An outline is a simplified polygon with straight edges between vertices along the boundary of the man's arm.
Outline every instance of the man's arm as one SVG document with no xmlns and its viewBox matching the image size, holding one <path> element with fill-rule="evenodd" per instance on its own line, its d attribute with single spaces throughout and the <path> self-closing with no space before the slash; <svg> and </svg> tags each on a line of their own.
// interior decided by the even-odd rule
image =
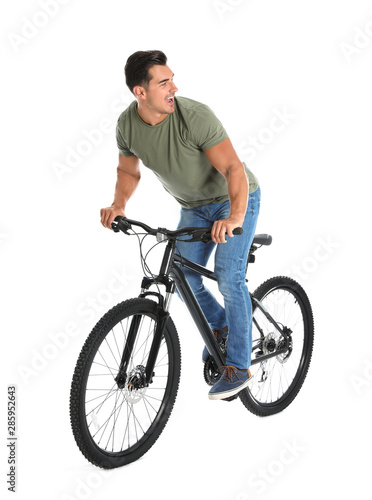
<svg viewBox="0 0 372 500">
<path fill-rule="evenodd" d="M 212 164 L 225 178 L 227 183 L 230 202 L 230 216 L 226 219 L 221 220 L 214 223 L 211 234 L 213 242 L 222 243 L 226 242 L 225 237 L 225 233 L 232 237 L 232 232 L 234 228 L 242 226 L 245 216 L 247 208 L 249 188 L 249 182 L 243 166 L 237 155 L 229 138 L 227 138 L 219 144 L 205 151 L 206 156 Z"/>
<path fill-rule="evenodd" d="M 136 189 L 141 177 L 139 163 L 139 159 L 134 155 L 128 157 L 119 154 L 119 163 L 117 169 L 117 179 L 115 191 L 114 200 L 111 206 L 106 208 L 101 209 L 100 213 L 101 215 L 101 222 L 103 226 L 112 229 L 111 224 L 117 215 L 125 216 L 125 208 L 129 199 Z"/>
</svg>

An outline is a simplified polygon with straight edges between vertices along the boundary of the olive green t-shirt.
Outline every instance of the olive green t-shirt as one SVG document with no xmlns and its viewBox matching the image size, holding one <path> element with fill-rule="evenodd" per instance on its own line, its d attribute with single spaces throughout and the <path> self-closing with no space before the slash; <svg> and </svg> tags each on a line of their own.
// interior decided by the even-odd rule
<svg viewBox="0 0 372 500">
<path fill-rule="evenodd" d="M 130 156 L 135 155 L 158 177 L 166 191 L 170 193 L 182 206 L 190 208 L 211 203 L 218 203 L 228 199 L 228 192 L 227 183 L 223 175 L 218 172 L 209 161 L 204 151 L 220 143 L 228 137 L 224 127 L 209 107 L 196 101 L 182 97 L 175 97 L 174 101 L 175 111 L 167 116 L 161 123 L 153 126 L 145 123 L 140 117 L 137 111 L 137 101 L 133 101 L 129 106 L 120 116 L 117 123 L 116 134 L 118 149 L 123 156 Z M 257 180 L 243 162 L 249 181 L 249 193 L 255 191 L 258 187 Z"/>
</svg>

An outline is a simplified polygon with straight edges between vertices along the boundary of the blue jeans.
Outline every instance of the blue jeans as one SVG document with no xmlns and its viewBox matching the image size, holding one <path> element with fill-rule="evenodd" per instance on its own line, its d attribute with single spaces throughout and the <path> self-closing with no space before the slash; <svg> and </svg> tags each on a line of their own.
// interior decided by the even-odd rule
<svg viewBox="0 0 372 500">
<path fill-rule="evenodd" d="M 261 192 L 259 188 L 249 195 L 248 205 L 243 226 L 243 235 L 230 238 L 226 236 L 227 243 L 216 244 L 212 241 L 207 244 L 200 242 L 187 243 L 178 241 L 177 247 L 180 254 L 184 257 L 205 267 L 213 250 L 216 245 L 214 272 L 217 278 L 218 287 L 224 299 L 224 307 L 219 303 L 211 292 L 204 285 L 202 276 L 186 268 L 182 269 L 211 328 L 220 329 L 228 325 L 229 330 L 226 365 L 231 365 L 241 369 L 247 369 L 251 362 L 252 338 L 252 305 L 245 279 L 245 273 L 248 254 L 255 233 L 261 198 Z M 205 205 L 190 209 L 182 207 L 178 228 L 189 226 L 202 227 L 207 227 L 212 225 L 214 221 L 227 218 L 230 214 L 230 200 L 221 203 Z"/>
</svg>

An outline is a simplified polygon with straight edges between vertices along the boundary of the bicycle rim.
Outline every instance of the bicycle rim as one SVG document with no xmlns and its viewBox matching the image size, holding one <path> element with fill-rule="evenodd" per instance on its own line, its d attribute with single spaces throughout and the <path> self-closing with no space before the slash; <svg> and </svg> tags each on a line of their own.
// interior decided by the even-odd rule
<svg viewBox="0 0 372 500">
<path fill-rule="evenodd" d="M 72 409 L 71 415 L 75 437 L 84 454 L 91 462 L 106 468 L 121 466 L 139 458 L 152 446 L 166 424 L 174 402 L 178 388 L 180 359 L 174 337 L 169 331 L 175 328 L 170 319 L 164 333 L 154 369 L 153 382 L 147 387 L 136 388 L 136 380 L 143 375 L 146 365 L 156 325 L 156 303 L 149 301 L 138 300 L 138 311 L 133 311 L 134 300 L 126 309 L 124 304 L 118 304 L 124 309 L 119 320 L 110 310 L 108 321 L 102 321 L 103 327 L 99 323 L 93 331 L 91 341 L 87 340 L 90 350 L 89 355 L 83 353 L 88 349 L 83 349 L 74 379 L 72 393 L 79 391 L 79 415 L 77 424 L 73 417 L 77 413 Z M 140 316 L 139 328 L 127 371 L 127 381 L 122 389 L 115 383 L 133 315 Z M 79 363 L 84 365 L 83 371 L 78 369 Z M 150 307 L 142 306 L 144 302 L 151 303 Z"/>
<path fill-rule="evenodd" d="M 250 386 L 242 395 L 243 403 L 252 411 L 261 416 L 269 415 L 281 411 L 292 402 L 301 387 L 307 372 L 310 362 L 313 344 L 313 321 L 311 307 L 304 290 L 293 279 L 282 277 L 270 279 L 259 287 L 254 294 L 279 325 L 287 327 L 291 330 L 288 351 L 251 366 L 250 370 L 254 377 Z M 252 328 L 252 360 L 257 356 L 271 353 L 283 346 L 283 337 L 262 312 L 259 308 L 255 307 L 253 313 L 254 320 Z"/>
</svg>

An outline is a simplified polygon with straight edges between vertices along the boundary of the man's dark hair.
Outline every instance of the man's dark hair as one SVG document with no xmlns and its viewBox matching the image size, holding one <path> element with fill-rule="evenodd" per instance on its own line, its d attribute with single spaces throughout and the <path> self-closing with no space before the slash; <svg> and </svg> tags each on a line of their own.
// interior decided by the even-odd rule
<svg viewBox="0 0 372 500">
<path fill-rule="evenodd" d="M 131 92 L 133 93 L 133 88 L 138 85 L 147 88 L 151 78 L 149 71 L 150 67 L 154 65 L 166 65 L 167 61 L 167 57 L 162 51 L 156 50 L 150 51 L 138 51 L 132 54 L 127 60 L 124 71 L 125 73 L 126 83 Z"/>
</svg>

